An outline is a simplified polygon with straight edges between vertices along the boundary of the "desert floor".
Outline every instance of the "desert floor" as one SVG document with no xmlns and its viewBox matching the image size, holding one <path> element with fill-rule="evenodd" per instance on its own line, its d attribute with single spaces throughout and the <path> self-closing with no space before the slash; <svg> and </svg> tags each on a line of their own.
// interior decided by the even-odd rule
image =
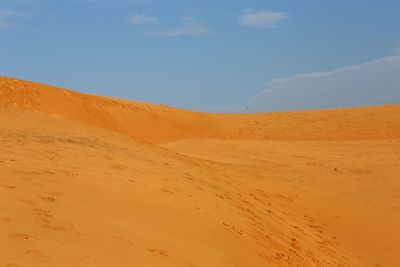
<svg viewBox="0 0 400 267">
<path fill-rule="evenodd" d="M 0 77 L 0 266 L 208 266 L 347 266 L 400 267 L 400 105 L 299 112 L 244 114 L 214 114 L 198 113 L 157 105 L 87 95 L 45 85 Z"/>
</svg>

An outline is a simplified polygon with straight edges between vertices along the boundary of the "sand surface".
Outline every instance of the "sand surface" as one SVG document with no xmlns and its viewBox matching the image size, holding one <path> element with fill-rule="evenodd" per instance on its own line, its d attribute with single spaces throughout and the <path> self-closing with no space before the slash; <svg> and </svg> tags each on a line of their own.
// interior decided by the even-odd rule
<svg viewBox="0 0 400 267">
<path fill-rule="evenodd" d="M 216 115 L 192 112 L 164 106 L 88 95 L 40 84 L 0 77 L 0 266 L 244 266 L 347 266 L 400 267 L 400 105 L 300 112 Z"/>
</svg>

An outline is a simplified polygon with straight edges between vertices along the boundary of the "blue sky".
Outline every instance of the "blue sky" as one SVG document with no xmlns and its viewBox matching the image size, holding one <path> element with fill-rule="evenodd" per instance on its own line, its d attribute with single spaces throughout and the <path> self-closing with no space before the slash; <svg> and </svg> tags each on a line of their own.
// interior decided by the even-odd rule
<svg viewBox="0 0 400 267">
<path fill-rule="evenodd" d="M 197 110 L 215 111 L 219 112 L 249 110 L 261 111 L 302 109 L 392 103 L 400 103 L 400 64 L 400 1 L 352 0 L 319 1 L 313 0 L 248 0 L 244 1 L 129 0 L 0 0 L 0 75 L 9 76 L 46 83 L 89 93 L 141 100 Z M 297 82 L 296 77 L 307 77 L 307 81 Z M 356 74 L 352 74 L 360 65 L 362 70 Z M 376 77 L 373 84 L 367 78 Z M 292 98 L 301 92 L 301 97 Z"/>
</svg>

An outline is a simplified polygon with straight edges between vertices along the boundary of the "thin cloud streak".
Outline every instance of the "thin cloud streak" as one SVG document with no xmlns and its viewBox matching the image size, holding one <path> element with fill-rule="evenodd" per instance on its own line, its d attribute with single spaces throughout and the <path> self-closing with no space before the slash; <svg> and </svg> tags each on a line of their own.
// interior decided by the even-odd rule
<svg viewBox="0 0 400 267">
<path fill-rule="evenodd" d="M 277 27 L 279 23 L 288 17 L 287 13 L 268 11 L 270 10 L 257 10 L 247 9 L 243 11 L 242 10 L 242 14 L 240 18 L 240 24 L 244 26 L 267 29 L 272 28 L 273 28 Z"/>
<path fill-rule="evenodd" d="M 21 17 L 25 17 L 26 15 L 22 13 L 9 10 L 4 9 L 0 9 L 0 20 L 10 19 L 12 18 Z"/>
<path fill-rule="evenodd" d="M 398 42 L 396 47 L 392 49 L 390 50 L 395 53 L 400 54 L 400 42 Z"/>
<path fill-rule="evenodd" d="M 277 111 L 330 108 L 400 103 L 400 91 L 399 87 L 400 81 L 400 56 L 391 56 L 357 65 L 349 66 L 332 71 L 300 74 L 288 78 L 273 80 L 267 83 L 265 89 L 259 94 L 250 99 L 248 105 L 251 111 Z"/>
<path fill-rule="evenodd" d="M 142 15 L 134 15 L 129 18 L 128 17 L 128 22 L 133 25 L 137 25 L 150 24 L 156 25 L 159 24 L 159 19 L 155 17 L 149 16 L 145 14 L 140 14 Z"/>
<path fill-rule="evenodd" d="M 3 29 L 11 29 L 16 27 L 15 23 L 10 22 L 14 20 L 16 19 L 19 18 L 27 17 L 27 15 L 23 13 L 18 12 L 6 9 L 0 9 L 0 30 Z"/>
<path fill-rule="evenodd" d="M 201 36 L 205 36 L 209 34 L 209 30 L 205 25 L 193 18 L 185 18 L 182 26 L 176 27 L 172 29 L 162 32 L 162 36 L 171 37 L 175 37 L 183 35 Z"/>
</svg>

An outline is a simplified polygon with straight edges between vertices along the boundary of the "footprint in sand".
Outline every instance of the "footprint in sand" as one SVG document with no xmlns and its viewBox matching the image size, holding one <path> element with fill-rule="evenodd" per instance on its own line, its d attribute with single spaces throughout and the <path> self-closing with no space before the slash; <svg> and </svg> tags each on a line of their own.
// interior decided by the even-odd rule
<svg viewBox="0 0 400 267">
<path fill-rule="evenodd" d="M 8 223 L 9 222 L 11 222 L 11 219 L 6 217 L 2 217 L 4 218 L 1 218 L 1 220 Z"/>
<path fill-rule="evenodd" d="M 272 260 L 267 256 L 263 254 L 259 254 L 258 256 L 262 258 L 264 260 L 268 262 L 272 262 Z"/>
<path fill-rule="evenodd" d="M 2 187 L 8 189 L 16 189 L 16 187 L 15 186 L 5 185 L 0 185 Z"/>
<path fill-rule="evenodd" d="M 21 198 L 20 202 L 26 204 L 27 205 L 31 205 L 32 206 L 36 205 L 36 203 L 30 200 L 22 199 Z"/>
<path fill-rule="evenodd" d="M 55 198 L 53 197 L 40 197 L 41 200 L 49 202 L 55 202 Z"/>
<path fill-rule="evenodd" d="M 115 164 L 108 166 L 112 169 L 119 170 L 123 170 L 127 169 L 127 166 L 123 164 Z"/>
<path fill-rule="evenodd" d="M 17 234 L 13 234 L 11 237 L 18 240 L 23 241 L 36 241 L 37 239 L 36 237 L 26 234 L 16 233 Z"/>
<path fill-rule="evenodd" d="M 174 194 L 174 192 L 166 189 L 162 189 L 162 191 L 170 194 Z"/>
<path fill-rule="evenodd" d="M 148 249 L 149 252 L 158 254 L 160 256 L 168 257 L 168 253 L 162 250 L 154 249 Z"/>
<path fill-rule="evenodd" d="M 25 251 L 26 254 L 30 256 L 42 257 L 43 255 L 39 250 L 33 249 L 29 249 Z"/>
<path fill-rule="evenodd" d="M 33 210 L 38 217 L 47 218 L 53 218 L 53 216 L 52 216 L 50 211 L 48 211 L 40 209 L 35 208 L 34 210 L 33 208 Z"/>
</svg>

